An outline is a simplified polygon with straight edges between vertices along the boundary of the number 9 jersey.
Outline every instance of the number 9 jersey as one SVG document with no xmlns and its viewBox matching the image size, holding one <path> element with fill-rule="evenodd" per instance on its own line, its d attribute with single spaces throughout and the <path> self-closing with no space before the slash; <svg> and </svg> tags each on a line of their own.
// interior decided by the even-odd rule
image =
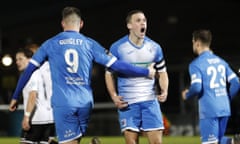
<svg viewBox="0 0 240 144">
<path fill-rule="evenodd" d="M 105 50 L 100 44 L 93 40 L 77 32 L 73 31 L 67 31 L 59 33 L 59 34 L 44 42 L 38 50 L 36 54 L 32 58 L 30 62 L 37 66 L 42 63 L 46 60 L 48 60 L 50 64 L 51 75 L 53 83 L 53 87 L 52 106 L 61 106 L 82 107 L 91 106 L 93 103 L 93 99 L 91 85 L 91 76 L 92 72 L 93 62 L 94 61 L 98 63 L 107 67 L 113 63 L 116 58 L 112 56 L 108 56 L 105 52 Z"/>
</svg>

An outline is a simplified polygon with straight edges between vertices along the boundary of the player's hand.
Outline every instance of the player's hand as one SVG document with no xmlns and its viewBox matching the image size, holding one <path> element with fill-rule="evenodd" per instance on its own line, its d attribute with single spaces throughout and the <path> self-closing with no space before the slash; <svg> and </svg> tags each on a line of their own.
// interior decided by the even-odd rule
<svg viewBox="0 0 240 144">
<path fill-rule="evenodd" d="M 18 100 L 12 99 L 9 105 L 9 111 L 13 112 L 14 111 L 17 109 L 18 102 L 16 101 Z"/>
<path fill-rule="evenodd" d="M 182 95 L 182 99 L 185 100 L 186 100 L 186 94 L 189 90 L 188 89 L 184 89 L 181 94 Z"/>
<path fill-rule="evenodd" d="M 149 73 L 148 77 L 152 79 L 155 77 L 156 73 L 156 69 L 154 67 L 154 63 L 153 63 L 149 66 L 148 67 Z"/>
<path fill-rule="evenodd" d="M 157 95 L 158 101 L 163 102 L 165 102 L 167 99 L 167 94 L 168 96 L 167 92 L 161 92 L 161 94 Z"/>
<path fill-rule="evenodd" d="M 25 130 L 29 130 L 30 129 L 29 118 L 28 116 L 24 116 L 22 123 L 22 128 Z"/>
<path fill-rule="evenodd" d="M 122 100 L 122 96 L 115 96 L 113 97 L 112 98 L 112 99 L 115 105 L 118 109 L 120 109 L 124 108 L 128 106 L 128 103 Z"/>
</svg>

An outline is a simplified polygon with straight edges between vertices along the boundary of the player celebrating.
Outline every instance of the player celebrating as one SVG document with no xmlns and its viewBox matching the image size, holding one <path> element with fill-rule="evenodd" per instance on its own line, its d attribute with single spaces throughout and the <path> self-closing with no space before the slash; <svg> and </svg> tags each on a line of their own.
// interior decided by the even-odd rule
<svg viewBox="0 0 240 144">
<path fill-rule="evenodd" d="M 153 77 L 155 74 L 153 67 L 149 67 L 149 69 L 137 67 L 118 60 L 115 57 L 107 55 L 104 48 L 97 42 L 90 38 L 85 36 L 79 32 L 84 23 L 79 9 L 74 7 L 64 7 L 62 14 L 62 22 L 63 32 L 60 33 L 44 42 L 33 56 L 28 66 L 22 76 L 19 80 L 10 104 L 9 109 L 12 110 L 16 109 L 17 100 L 22 89 L 34 71 L 47 60 L 49 61 L 51 73 L 53 90 L 52 95 L 51 104 L 53 108 L 53 112 L 56 126 L 56 130 L 59 143 L 64 144 L 78 144 L 81 137 L 85 134 L 88 122 L 93 105 L 93 99 L 91 85 L 91 74 L 94 61 L 102 65 L 131 76 L 148 76 Z"/>
<path fill-rule="evenodd" d="M 193 32 L 192 42 L 193 44 L 193 52 L 199 56 L 191 62 L 189 66 L 189 71 L 191 78 L 191 85 L 189 89 L 183 90 L 182 95 L 184 100 L 197 95 L 199 100 L 199 124 L 202 144 L 231 144 L 231 139 L 224 136 L 227 125 L 228 120 L 231 113 L 230 110 L 230 100 L 236 95 L 239 90 L 239 79 L 236 74 L 230 67 L 227 62 L 218 56 L 214 54 L 210 47 L 212 36 L 211 32 L 208 30 L 197 30 Z M 235 144 L 238 142 L 233 142 Z"/>
<path fill-rule="evenodd" d="M 140 133 L 143 132 L 148 138 L 150 144 L 158 144 L 162 143 L 162 136 L 164 127 L 162 114 L 160 107 L 159 102 L 165 102 L 167 98 L 168 90 L 168 73 L 167 73 L 165 61 L 162 49 L 159 44 L 149 38 L 150 37 L 145 36 L 147 28 L 147 20 L 143 11 L 139 10 L 133 10 L 128 13 L 126 20 L 126 24 L 130 34 L 123 37 L 111 45 L 110 52 L 119 59 L 139 66 L 146 67 L 153 62 L 156 63 L 157 74 L 160 76 L 157 82 L 161 89 L 161 93 L 157 94 L 155 90 L 155 79 L 151 79 L 144 77 L 129 77 L 118 73 L 117 90 L 115 86 L 115 82 L 113 78 L 113 74 L 111 71 L 107 71 L 105 75 L 107 87 L 110 95 L 113 101 L 119 110 L 118 109 L 119 118 L 119 122 L 120 126 L 125 138 L 126 144 L 138 144 L 139 140 L 138 138 Z"/>
</svg>

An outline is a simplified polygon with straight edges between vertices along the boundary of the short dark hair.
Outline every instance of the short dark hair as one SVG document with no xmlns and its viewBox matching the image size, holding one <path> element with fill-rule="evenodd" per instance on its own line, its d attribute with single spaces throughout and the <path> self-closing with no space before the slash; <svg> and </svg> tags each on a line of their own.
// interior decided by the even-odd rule
<svg viewBox="0 0 240 144">
<path fill-rule="evenodd" d="M 75 7 L 68 6 L 64 8 L 62 12 L 62 19 L 66 18 L 67 17 L 72 14 L 77 14 L 82 20 L 82 15 L 79 9 Z"/>
<path fill-rule="evenodd" d="M 26 45 L 25 48 L 31 50 L 34 54 L 35 52 L 39 47 L 40 46 L 36 43 L 30 43 Z"/>
<path fill-rule="evenodd" d="M 130 23 L 129 22 L 132 16 L 133 15 L 137 13 L 143 13 L 143 14 L 145 13 L 141 10 L 137 9 L 133 10 L 132 10 L 129 12 L 128 13 L 126 17 L 126 23 Z"/>
<path fill-rule="evenodd" d="M 198 29 L 200 30 L 195 30 L 192 35 L 193 40 L 195 41 L 199 40 L 200 41 L 204 44 L 210 46 L 212 39 L 212 34 L 210 30 L 204 29 Z"/>
<path fill-rule="evenodd" d="M 27 58 L 31 58 L 33 55 L 33 51 L 29 50 L 31 49 L 23 48 L 19 48 L 17 51 L 17 53 L 23 53 Z"/>
</svg>

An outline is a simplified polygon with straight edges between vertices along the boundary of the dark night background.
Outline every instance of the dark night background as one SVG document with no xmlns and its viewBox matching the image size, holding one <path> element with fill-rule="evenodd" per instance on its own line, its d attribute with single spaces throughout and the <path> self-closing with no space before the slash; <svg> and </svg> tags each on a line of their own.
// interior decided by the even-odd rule
<svg viewBox="0 0 240 144">
<path fill-rule="evenodd" d="M 194 0 L 190 1 L 170 0 L 81 0 L 63 0 L 33 1 L 19 0 L 17 1 L 9 0 L 0 2 L 0 36 L 1 40 L 0 51 L 1 56 L 6 53 L 10 53 L 14 58 L 16 50 L 30 42 L 35 42 L 40 44 L 47 39 L 53 36 L 62 30 L 60 23 L 61 21 L 61 11 L 64 6 L 75 6 L 81 9 L 84 19 L 84 26 L 81 32 L 95 39 L 105 47 L 108 48 L 112 42 L 123 36 L 128 32 L 126 28 L 125 19 L 127 12 L 133 9 L 140 9 L 144 11 L 148 20 L 148 26 L 147 35 L 156 41 L 160 43 L 164 51 L 168 67 L 170 81 L 169 92 L 169 97 L 167 102 L 163 104 L 163 111 L 169 113 L 181 113 L 183 103 L 180 98 L 180 91 L 188 82 L 187 65 L 193 59 L 192 50 L 192 44 L 191 39 L 193 30 L 201 28 L 206 28 L 211 30 L 213 34 L 213 38 L 212 47 L 215 53 L 226 59 L 237 72 L 240 66 L 240 62 L 239 58 L 240 52 L 239 44 L 240 24 L 239 20 L 240 16 L 240 2 L 236 0 Z M 111 102 L 110 98 L 106 92 L 104 81 L 104 68 L 96 64 L 92 82 L 94 90 L 96 102 Z M 5 101 L 15 87 L 15 83 L 14 78 L 8 87 L 4 82 L 6 77 L 10 79 L 13 77 L 18 78 L 18 74 L 15 64 L 9 68 L 3 68 L 1 65 L 1 81 L 0 96 L 4 97 Z M 234 102 L 233 109 L 239 109 L 239 97 Z M 237 110 L 234 110 L 234 116 L 239 115 Z M 186 106 L 187 111 L 192 109 Z"/>
<path fill-rule="evenodd" d="M 76 6 L 80 8 L 84 16 L 85 24 L 81 32 L 99 41 L 104 46 L 108 48 L 111 43 L 127 33 L 125 22 L 125 19 L 127 12 L 133 9 L 141 9 L 145 12 L 148 19 L 148 36 L 160 43 L 164 50 L 168 64 L 178 64 L 183 62 L 188 57 L 192 55 L 191 46 L 191 34 L 194 29 L 203 28 L 207 28 L 211 30 L 213 34 L 213 42 L 212 47 L 216 53 L 219 53 L 220 55 L 230 59 L 239 54 L 238 42 L 240 29 L 240 23 L 238 19 L 240 18 L 240 2 L 236 0 L 204 0 L 182 1 L 166 0 L 162 1 L 150 0 L 68 0 L 26 1 L 27 0 L 15 1 L 9 0 L 0 5 L 1 31 L 1 35 L 2 43 L 1 48 L 2 52 L 13 51 L 27 42 L 33 40 L 40 43 L 62 30 L 60 25 L 62 8 L 68 5 Z"/>
</svg>

